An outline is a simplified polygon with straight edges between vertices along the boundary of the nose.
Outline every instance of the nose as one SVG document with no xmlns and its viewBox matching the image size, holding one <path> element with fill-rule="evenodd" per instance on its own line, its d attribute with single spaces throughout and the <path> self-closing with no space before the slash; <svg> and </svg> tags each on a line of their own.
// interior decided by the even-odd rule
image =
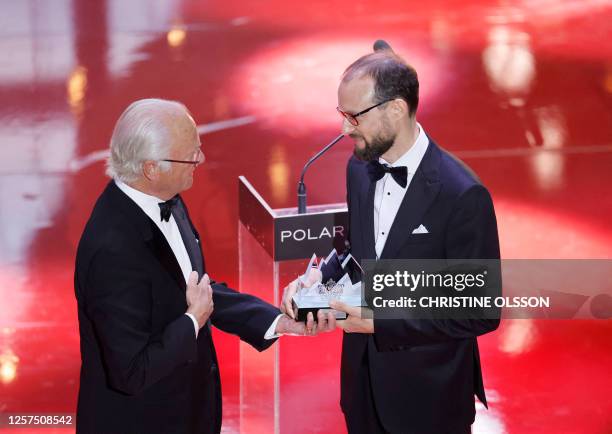
<svg viewBox="0 0 612 434">
<path fill-rule="evenodd" d="M 346 118 L 343 118 L 342 125 L 342 133 L 345 135 L 349 135 L 354 132 L 356 127 L 349 122 Z"/>
<path fill-rule="evenodd" d="M 198 149 L 198 153 L 196 159 L 197 162 L 198 160 L 198 165 L 200 165 L 204 163 L 206 159 L 205 156 L 205 155 L 201 149 Z"/>
</svg>

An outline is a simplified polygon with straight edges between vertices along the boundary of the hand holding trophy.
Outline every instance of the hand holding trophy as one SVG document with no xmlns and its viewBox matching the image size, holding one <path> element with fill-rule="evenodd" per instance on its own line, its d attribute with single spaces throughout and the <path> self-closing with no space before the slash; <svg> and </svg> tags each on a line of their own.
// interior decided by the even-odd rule
<svg viewBox="0 0 612 434">
<path fill-rule="evenodd" d="M 305 273 L 289 284 L 285 289 L 281 306 L 281 310 L 298 321 L 307 321 L 310 313 L 317 316 L 322 311 L 326 316 L 330 313 L 337 319 L 346 319 L 346 312 L 330 309 L 330 301 L 337 300 L 347 306 L 362 307 L 361 283 L 363 272 L 358 263 L 349 255 L 341 260 L 334 249 L 327 258 L 317 265 L 315 255 L 313 255 L 306 269 Z M 344 273 L 337 283 L 331 279 L 326 282 L 322 282 L 322 267 L 331 261 L 337 261 Z"/>
</svg>

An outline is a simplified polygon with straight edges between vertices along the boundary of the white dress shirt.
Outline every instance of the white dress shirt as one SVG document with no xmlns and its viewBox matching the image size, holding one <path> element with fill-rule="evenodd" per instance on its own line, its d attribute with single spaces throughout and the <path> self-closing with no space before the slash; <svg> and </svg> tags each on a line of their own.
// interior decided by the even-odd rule
<svg viewBox="0 0 612 434">
<path fill-rule="evenodd" d="M 392 165 L 382 158 L 378 158 L 380 163 L 393 167 L 399 167 L 403 166 L 407 167 L 408 174 L 406 188 L 401 187 L 392 177 L 390 173 L 386 173 L 376 184 L 374 200 L 374 222 L 375 248 L 377 259 L 381 256 L 391 228 L 404 197 L 414 175 L 428 147 L 429 141 L 421 125 L 417 122 L 417 127 L 419 131 L 417 138 L 413 146 L 396 161 Z"/>
<path fill-rule="evenodd" d="M 166 239 L 172 250 L 178 262 L 186 283 L 192 271 L 192 265 L 177 224 L 172 214 L 168 221 L 162 221 L 159 204 L 165 201 L 158 198 L 139 191 L 120 181 L 115 179 L 115 185 L 121 190 L 141 208 L 156 224 Z M 264 337 L 266 339 L 272 339 L 280 336 L 275 333 L 277 323 L 283 314 L 277 316 L 267 331 Z M 187 312 L 184 314 L 191 318 L 194 324 L 196 339 L 200 328 L 195 316 Z"/>
<path fill-rule="evenodd" d="M 158 198 L 147 194 L 133 188 L 119 180 L 115 180 L 116 185 L 120 189 L 129 197 L 150 217 L 160 230 L 166 239 L 172 250 L 178 262 L 186 282 L 192 271 L 192 267 L 191 262 L 184 244 L 177 224 L 172 214 L 168 221 L 161 220 L 161 217 L 159 204 L 165 201 Z"/>
</svg>

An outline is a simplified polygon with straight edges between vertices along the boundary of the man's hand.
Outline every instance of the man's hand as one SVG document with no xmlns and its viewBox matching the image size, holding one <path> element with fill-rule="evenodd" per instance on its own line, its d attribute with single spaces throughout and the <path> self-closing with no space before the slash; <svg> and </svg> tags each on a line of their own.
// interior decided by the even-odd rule
<svg viewBox="0 0 612 434">
<path fill-rule="evenodd" d="M 308 313 L 306 323 L 295 321 L 284 314 L 278 321 L 275 332 L 277 334 L 288 335 L 311 336 L 315 336 L 319 333 L 335 331 L 336 325 L 336 319 L 332 312 L 325 313 L 320 309 L 317 314 L 317 322 L 315 322 L 312 312 Z"/>
<path fill-rule="evenodd" d="M 212 298 L 212 289 L 210 285 L 209 275 L 205 274 L 198 284 L 198 273 L 194 270 L 190 275 L 188 280 L 186 294 L 186 299 L 188 307 L 187 313 L 194 315 L 200 328 L 204 325 L 212 313 L 214 306 Z"/>
<path fill-rule="evenodd" d="M 310 287 L 315 284 L 321 282 L 322 278 L 322 274 L 320 270 L 316 268 L 311 268 L 306 275 L 306 281 L 302 283 L 299 279 L 292 281 L 289 285 L 285 287 L 282 300 L 280 307 L 280 311 L 288 315 L 293 319 L 295 319 L 292 304 L 292 298 L 298 290 L 304 287 Z"/>
<path fill-rule="evenodd" d="M 333 309 L 344 312 L 348 315 L 346 320 L 338 320 L 337 325 L 338 327 L 343 329 L 346 333 L 374 333 L 374 325 L 370 309 L 363 309 L 360 307 L 355 307 L 349 306 L 344 303 L 337 300 L 331 300 L 329 304 Z M 368 318 L 362 318 L 363 314 L 367 311 L 370 313 Z"/>
</svg>

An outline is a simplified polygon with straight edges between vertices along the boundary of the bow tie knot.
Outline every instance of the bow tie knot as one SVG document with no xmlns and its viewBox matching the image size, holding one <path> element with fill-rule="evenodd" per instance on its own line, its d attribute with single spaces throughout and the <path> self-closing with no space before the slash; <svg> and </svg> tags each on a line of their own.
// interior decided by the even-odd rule
<svg viewBox="0 0 612 434">
<path fill-rule="evenodd" d="M 407 180 L 408 174 L 407 167 L 403 166 L 395 167 L 391 167 L 385 164 L 381 164 L 380 162 L 376 161 L 370 161 L 367 167 L 368 173 L 372 182 L 376 182 L 384 177 L 385 173 L 390 173 L 393 178 L 402 188 L 406 188 L 407 184 Z"/>
<path fill-rule="evenodd" d="M 170 217 L 172 213 L 172 209 L 177 205 L 178 201 L 178 195 L 164 202 L 159 203 L 160 210 L 161 220 L 164 221 L 168 222 Z"/>
</svg>

